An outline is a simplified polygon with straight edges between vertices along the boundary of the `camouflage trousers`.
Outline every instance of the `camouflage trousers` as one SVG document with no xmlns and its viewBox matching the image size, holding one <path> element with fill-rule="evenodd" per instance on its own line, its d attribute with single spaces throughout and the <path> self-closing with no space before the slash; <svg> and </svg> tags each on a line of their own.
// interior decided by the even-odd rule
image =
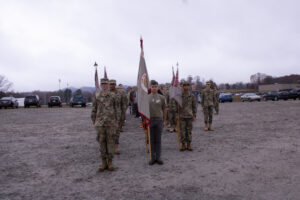
<svg viewBox="0 0 300 200">
<path fill-rule="evenodd" d="M 98 140 L 100 147 L 99 151 L 100 149 L 101 158 L 104 159 L 112 159 L 114 154 L 114 141 L 115 127 L 105 126 L 97 126 L 96 128 L 98 136 Z"/>
<path fill-rule="evenodd" d="M 118 120 L 117 124 L 118 122 L 118 129 L 117 127 L 115 131 L 114 138 L 115 144 L 119 144 L 120 132 L 122 125 L 123 121 L 122 120 Z"/>
<path fill-rule="evenodd" d="M 169 110 L 169 123 L 171 127 L 172 128 L 176 128 L 176 120 L 177 122 L 176 118 L 176 114 L 177 116 L 176 111 Z"/>
<path fill-rule="evenodd" d="M 193 126 L 192 121 L 193 123 L 192 118 L 181 118 L 180 121 L 180 127 L 181 139 L 181 143 L 190 143 L 192 140 L 192 130 Z"/>
<path fill-rule="evenodd" d="M 121 116 L 122 124 L 121 122 L 122 127 L 119 128 L 121 128 L 125 125 L 126 115 L 126 111 L 124 112 L 122 112 Z"/>
<path fill-rule="evenodd" d="M 213 116 L 213 106 L 205 106 L 204 108 L 203 106 L 204 121 L 205 124 L 210 123 L 208 124 L 212 124 Z"/>
</svg>

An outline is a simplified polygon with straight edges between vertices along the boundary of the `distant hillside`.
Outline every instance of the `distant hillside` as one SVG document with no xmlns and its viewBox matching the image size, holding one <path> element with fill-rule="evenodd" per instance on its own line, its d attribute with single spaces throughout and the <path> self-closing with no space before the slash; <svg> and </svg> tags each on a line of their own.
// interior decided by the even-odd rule
<svg viewBox="0 0 300 200">
<path fill-rule="evenodd" d="M 267 76 L 264 78 L 262 83 L 260 84 L 272 84 L 276 83 L 281 84 L 287 84 L 300 83 L 300 75 L 298 74 L 293 74 L 289 75 L 278 77 Z"/>
</svg>

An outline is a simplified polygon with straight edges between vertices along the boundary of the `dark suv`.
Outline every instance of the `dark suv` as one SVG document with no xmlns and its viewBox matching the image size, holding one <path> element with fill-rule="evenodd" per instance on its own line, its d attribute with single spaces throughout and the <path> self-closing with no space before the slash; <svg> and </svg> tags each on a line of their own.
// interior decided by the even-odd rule
<svg viewBox="0 0 300 200">
<path fill-rule="evenodd" d="M 263 96 L 264 101 L 270 100 L 275 101 L 277 101 L 279 98 L 278 99 L 279 95 L 277 91 L 270 91 L 265 94 Z"/>
<path fill-rule="evenodd" d="M 299 90 L 296 89 L 292 89 L 294 90 L 290 90 L 289 93 L 289 98 L 292 99 L 296 100 L 298 97 L 300 100 L 300 90 L 298 89 Z"/>
<path fill-rule="evenodd" d="M 292 90 L 283 90 L 279 91 L 279 93 L 278 99 L 286 100 L 291 99 L 297 100 L 295 99 L 297 98 L 293 93 L 292 95 L 290 91 Z"/>
<path fill-rule="evenodd" d="M 61 98 L 58 96 L 51 96 L 49 99 L 48 103 L 48 107 L 50 107 L 55 106 L 62 107 Z"/>
<path fill-rule="evenodd" d="M 86 107 L 86 100 L 83 95 L 79 94 L 74 95 L 71 99 L 70 104 L 71 108 L 72 107 L 76 105 L 81 105 L 82 107 Z"/>
<path fill-rule="evenodd" d="M 40 104 L 40 100 L 38 95 L 32 95 L 30 96 L 26 96 L 24 100 L 24 106 L 25 108 L 29 108 L 31 106 L 41 107 Z"/>
</svg>

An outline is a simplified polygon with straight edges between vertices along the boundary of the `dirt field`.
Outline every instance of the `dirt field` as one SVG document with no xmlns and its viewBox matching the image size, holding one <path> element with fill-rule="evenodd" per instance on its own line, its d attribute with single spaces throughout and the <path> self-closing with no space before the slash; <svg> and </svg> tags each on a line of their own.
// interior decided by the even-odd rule
<svg viewBox="0 0 300 200">
<path fill-rule="evenodd" d="M 121 133 L 120 144 L 121 155 L 115 157 L 114 162 L 118 169 L 113 172 L 106 171 L 102 173 L 97 172 L 100 161 L 96 133 L 92 126 L 90 118 L 91 108 L 46 108 L 14 109 L 0 110 L 0 199 L 42 199 L 173 199 L 187 199 L 228 200 L 243 199 L 296 200 L 300 199 L 300 100 L 295 101 L 231 103 L 220 104 L 220 116 L 214 116 L 215 132 L 203 132 L 203 123 L 202 108 L 198 107 L 198 120 L 194 123 L 193 140 L 193 152 L 178 152 L 176 133 L 164 132 L 162 138 L 162 157 L 165 163 L 163 166 L 156 165 L 148 166 L 148 156 L 145 151 L 144 134 L 139 125 L 139 120 L 127 115 L 126 131 Z"/>
</svg>

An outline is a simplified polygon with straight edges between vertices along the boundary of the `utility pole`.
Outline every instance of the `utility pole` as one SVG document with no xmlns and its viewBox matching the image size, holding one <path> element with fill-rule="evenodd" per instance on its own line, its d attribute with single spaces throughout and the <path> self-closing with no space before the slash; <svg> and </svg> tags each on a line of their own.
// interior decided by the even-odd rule
<svg viewBox="0 0 300 200">
<path fill-rule="evenodd" d="M 60 84 L 61 86 L 61 79 L 58 79 L 59 83 L 59 92 L 61 89 Z"/>
</svg>

